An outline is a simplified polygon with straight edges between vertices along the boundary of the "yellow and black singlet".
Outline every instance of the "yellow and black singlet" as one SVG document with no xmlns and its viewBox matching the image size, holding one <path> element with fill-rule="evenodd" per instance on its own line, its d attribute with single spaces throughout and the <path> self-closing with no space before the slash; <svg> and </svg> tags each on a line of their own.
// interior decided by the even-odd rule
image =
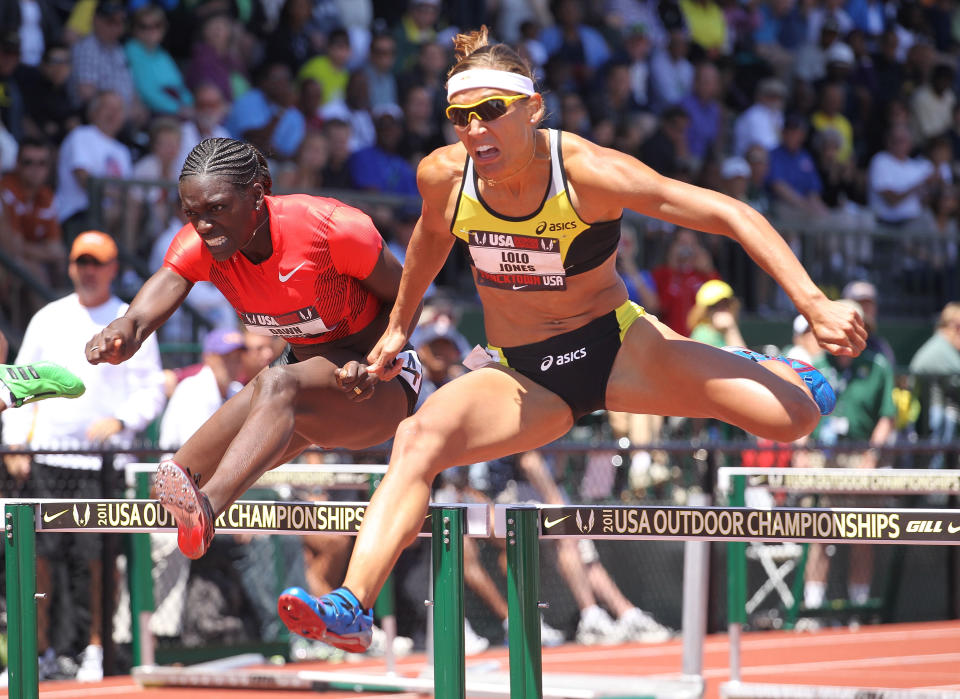
<svg viewBox="0 0 960 699">
<path fill-rule="evenodd" d="M 564 291 L 567 285 L 567 278 L 593 269 L 616 252 L 620 235 L 620 219 L 588 224 L 581 219 L 571 204 L 567 190 L 567 180 L 562 158 L 560 130 L 549 129 L 548 134 L 550 147 L 551 177 L 543 199 L 538 209 L 528 216 L 512 217 L 498 213 L 489 208 L 478 193 L 477 176 L 472 159 L 468 155 L 450 231 L 468 248 L 471 261 L 476 270 L 477 284 L 516 291 Z"/>
</svg>

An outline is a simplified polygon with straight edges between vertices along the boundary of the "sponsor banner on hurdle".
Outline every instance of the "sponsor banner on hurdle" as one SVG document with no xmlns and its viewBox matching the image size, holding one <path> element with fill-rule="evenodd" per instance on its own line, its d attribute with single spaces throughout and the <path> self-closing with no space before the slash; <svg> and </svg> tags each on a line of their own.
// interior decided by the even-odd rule
<svg viewBox="0 0 960 699">
<path fill-rule="evenodd" d="M 721 467 L 718 472 L 718 486 L 721 492 L 729 492 L 732 486 L 732 477 L 745 476 L 747 486 L 758 487 L 778 492 L 868 494 L 886 495 L 905 494 L 960 494 L 960 471 L 955 470 L 823 468 L 795 469 L 773 468 L 741 468 Z"/>
<path fill-rule="evenodd" d="M 286 502 L 241 500 L 233 504 L 217 518 L 215 525 L 218 531 L 232 532 L 265 532 L 277 534 L 300 534 L 307 532 L 354 534 L 359 530 L 368 502 Z M 44 500 L 38 501 L 36 530 L 40 532 L 85 531 L 114 531 L 131 532 L 176 531 L 176 524 L 173 518 L 156 500 Z M 467 510 L 467 534 L 473 536 L 488 536 L 488 507 L 483 504 L 463 505 Z M 430 535 L 432 528 L 432 513 L 428 512 L 420 535 Z"/>
<path fill-rule="evenodd" d="M 733 541 L 866 542 L 881 543 L 960 544 L 960 510 L 938 510 L 851 509 L 829 508 L 780 508 L 769 510 L 727 507 L 637 506 L 540 506 L 539 511 L 541 538 L 573 537 L 597 539 L 616 538 Z"/>
</svg>

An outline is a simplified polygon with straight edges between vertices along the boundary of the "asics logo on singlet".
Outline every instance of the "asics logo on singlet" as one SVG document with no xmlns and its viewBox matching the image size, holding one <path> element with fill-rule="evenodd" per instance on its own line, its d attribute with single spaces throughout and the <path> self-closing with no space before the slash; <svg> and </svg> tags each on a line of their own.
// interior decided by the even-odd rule
<svg viewBox="0 0 960 699">
<path fill-rule="evenodd" d="M 573 351 L 556 355 L 547 355 L 541 360 L 540 370 L 544 372 L 548 371 L 554 364 L 561 366 L 586 357 L 586 348 L 583 347 Z"/>
<path fill-rule="evenodd" d="M 543 221 L 539 222 L 535 230 L 536 235 L 541 235 L 546 232 L 552 232 L 575 229 L 577 227 L 577 223 L 574 219 L 569 221 L 551 222 Z"/>
</svg>

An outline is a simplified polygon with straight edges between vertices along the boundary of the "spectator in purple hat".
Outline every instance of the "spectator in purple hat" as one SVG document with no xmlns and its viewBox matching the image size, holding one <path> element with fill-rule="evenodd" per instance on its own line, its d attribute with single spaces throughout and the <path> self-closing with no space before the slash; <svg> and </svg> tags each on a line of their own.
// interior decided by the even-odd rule
<svg viewBox="0 0 960 699">
<path fill-rule="evenodd" d="M 186 377 L 177 384 L 161 420 L 159 438 L 160 445 L 165 449 L 178 449 L 193 433 L 217 411 L 224 402 L 242 388 L 240 380 L 244 375 L 244 364 L 245 338 L 243 332 L 236 328 L 224 327 L 214 329 L 207 333 L 202 343 L 202 356 L 203 368 L 196 374 Z"/>
</svg>

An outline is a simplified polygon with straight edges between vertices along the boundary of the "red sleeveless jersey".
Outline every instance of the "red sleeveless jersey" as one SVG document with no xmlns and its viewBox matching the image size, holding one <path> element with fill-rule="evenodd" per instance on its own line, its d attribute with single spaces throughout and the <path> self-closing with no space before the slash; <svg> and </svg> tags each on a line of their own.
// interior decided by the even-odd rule
<svg viewBox="0 0 960 699">
<path fill-rule="evenodd" d="M 209 280 L 217 287 L 237 312 L 247 329 L 258 334 L 279 336 L 293 344 L 312 344 L 332 341 L 354 334 L 370 323 L 380 309 L 381 301 L 359 282 L 373 271 L 384 243 L 369 216 L 334 199 L 295 194 L 266 197 L 273 251 L 270 257 L 259 264 L 253 264 L 239 251 L 223 262 L 215 261 L 192 225 L 188 223 L 176 235 L 165 256 L 164 265 L 192 282 Z"/>
</svg>

